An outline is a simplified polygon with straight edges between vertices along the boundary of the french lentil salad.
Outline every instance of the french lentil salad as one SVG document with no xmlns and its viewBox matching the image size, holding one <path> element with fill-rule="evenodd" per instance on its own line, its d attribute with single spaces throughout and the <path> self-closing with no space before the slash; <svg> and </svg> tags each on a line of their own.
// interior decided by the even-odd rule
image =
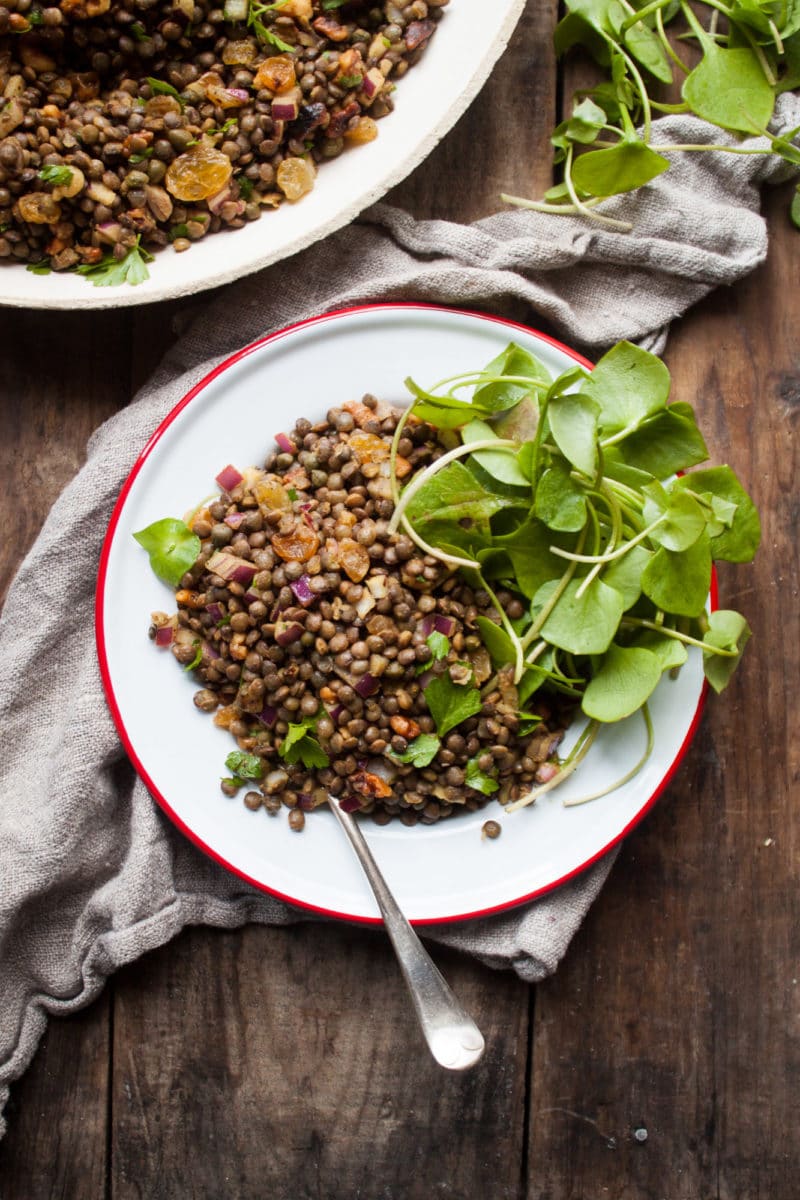
<svg viewBox="0 0 800 1200">
<path fill-rule="evenodd" d="M 153 612 L 149 635 L 201 683 L 193 702 L 238 741 L 227 758 L 221 791 L 274 814 L 285 805 L 293 829 L 329 797 L 380 822 L 429 823 L 498 799 L 508 812 L 531 803 L 565 779 L 585 758 L 602 725 L 642 713 L 648 750 L 620 783 L 635 775 L 653 745 L 647 701 L 664 674 L 680 670 L 692 645 L 702 650 L 704 672 L 715 691 L 726 687 L 750 634 L 745 618 L 729 609 L 706 612 L 712 557 L 745 563 L 754 555 L 761 534 L 757 511 L 729 466 L 685 472 L 708 458 L 690 406 L 668 402 L 669 376 L 661 360 L 625 342 L 611 350 L 590 374 L 576 366 L 554 380 L 536 357 L 512 343 L 484 369 L 454 376 L 427 390 L 406 379 L 413 402 L 403 410 L 368 395 L 329 411 L 324 421 L 298 420 L 259 468 L 226 466 L 216 478 L 221 493 L 181 521 L 167 517 L 134 534 L 158 575 L 175 588 L 177 613 Z M 588 721 L 563 762 L 556 753 L 575 711 Z M 483 827 L 487 837 L 500 832 L 494 820 Z"/>
<path fill-rule="evenodd" d="M 178 252 L 210 233 L 239 228 L 286 201 L 295 202 L 312 189 L 319 164 L 377 136 L 376 120 L 392 112 L 394 85 L 425 51 L 447 0 L 274 0 L 56 0 L 2 0 L 0 7 L 0 263 L 26 263 L 35 273 L 76 270 L 98 286 L 144 281 L 153 252 L 170 244 Z"/>
</svg>

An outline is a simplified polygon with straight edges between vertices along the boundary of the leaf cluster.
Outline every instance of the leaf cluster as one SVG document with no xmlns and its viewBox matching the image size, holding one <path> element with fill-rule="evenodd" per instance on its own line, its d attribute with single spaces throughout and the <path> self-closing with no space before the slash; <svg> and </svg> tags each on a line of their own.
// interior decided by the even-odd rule
<svg viewBox="0 0 800 1200">
<path fill-rule="evenodd" d="M 749 562 L 760 540 L 758 511 L 728 466 L 699 468 L 709 455 L 690 405 L 670 399 L 670 376 L 662 360 L 625 341 L 608 352 L 591 372 L 573 367 L 553 382 L 534 357 L 513 344 L 482 371 L 448 380 L 428 391 L 410 382 L 413 402 L 405 419 L 423 415 L 453 448 L 398 489 L 393 523 L 444 561 L 460 566 L 474 586 L 488 590 L 495 610 L 475 623 L 496 670 L 512 671 L 526 730 L 537 720 L 524 709 L 530 697 L 543 685 L 572 696 L 592 722 L 615 722 L 642 708 L 665 672 L 680 668 L 692 644 L 702 650 L 705 673 L 717 692 L 727 684 L 750 632 L 743 617 L 730 611 L 707 613 L 713 559 Z M 445 672 L 432 678 L 424 692 L 439 737 L 481 708 L 476 686 L 458 686 Z M 524 616 L 511 620 L 495 592 L 508 592 L 522 602 Z"/>
<path fill-rule="evenodd" d="M 775 137 L 767 131 L 779 94 L 800 87 L 800 3 L 796 0 L 709 0 L 691 5 L 685 0 L 566 0 L 566 11 L 555 32 L 555 47 L 560 56 L 581 45 L 601 67 L 604 77 L 597 86 L 574 94 L 571 117 L 556 127 L 551 139 L 562 179 L 538 202 L 503 196 L 511 204 L 561 213 L 578 213 L 615 226 L 631 227 L 593 210 L 603 199 L 640 188 L 667 170 L 676 153 L 709 152 L 776 154 L 794 166 L 800 165 L 800 152 L 792 143 L 799 129 Z M 652 116 L 660 111 L 692 113 L 738 138 L 718 143 L 670 145 L 651 143 Z M 680 83 L 680 100 L 676 105 L 660 101 L 664 86 Z M 743 139 L 760 135 L 769 139 L 766 146 L 741 145 Z M 795 195 L 791 217 L 800 227 L 800 195 Z M 685 54 L 685 45 L 691 44 L 693 58 Z"/>
</svg>

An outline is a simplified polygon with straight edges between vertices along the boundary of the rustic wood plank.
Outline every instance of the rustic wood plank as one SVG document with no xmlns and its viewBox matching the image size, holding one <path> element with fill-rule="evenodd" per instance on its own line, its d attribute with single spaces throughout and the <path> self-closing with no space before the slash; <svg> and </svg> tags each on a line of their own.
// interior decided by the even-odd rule
<svg viewBox="0 0 800 1200">
<path fill-rule="evenodd" d="M 230 934 L 194 929 L 118 977 L 114 1030 L 113 1200 L 213 1200 L 225 1194 L 241 1200 L 334 1200 L 362 1196 L 426 1200 L 432 1196 L 514 1198 L 518 1196 L 526 1051 L 527 988 L 510 974 L 495 974 L 449 952 L 435 955 L 461 999 L 481 1020 L 489 1047 L 484 1062 L 467 1075 L 443 1073 L 428 1056 L 387 941 L 381 934 L 317 923 L 286 930 L 251 927 Z"/>
<path fill-rule="evenodd" d="M 0 1196 L 5 1200 L 102 1200 L 106 1197 L 110 1026 L 110 997 L 107 992 L 88 1008 L 65 1020 L 51 1020 L 33 1063 L 24 1077 L 11 1088 L 11 1099 L 6 1110 L 9 1132 L 0 1145 Z"/>
<path fill-rule="evenodd" d="M 730 690 L 711 701 L 700 735 L 667 795 L 626 844 L 611 880 L 555 979 L 540 988 L 537 996 L 528 1195 L 536 1200 L 572 1200 L 609 1195 L 619 1200 L 789 1200 L 797 1194 L 798 1079 L 800 1039 L 790 1014 L 797 1009 L 800 939 L 796 810 L 798 769 L 793 710 L 800 655 L 796 588 L 798 557 L 793 481 L 797 478 L 796 428 L 800 411 L 800 377 L 793 314 L 795 236 L 785 219 L 786 193 L 768 200 L 772 238 L 769 263 L 736 289 L 710 299 L 678 325 L 668 352 L 677 396 L 696 403 L 714 461 L 730 461 L 754 495 L 765 519 L 765 538 L 754 566 L 721 566 L 722 603 L 747 611 L 755 636 Z M 647 1141 L 636 1141 L 636 1129 L 647 1129 Z"/>
<path fill-rule="evenodd" d="M 530 0 L 506 49 L 482 92 L 452 130 L 415 173 L 391 192 L 390 201 L 412 211 L 416 217 L 462 221 L 475 220 L 501 209 L 500 194 L 506 192 L 527 195 L 538 194 L 551 184 L 551 171 L 548 141 L 556 110 L 556 69 L 552 49 L 552 31 L 556 21 L 557 0 Z"/>
<path fill-rule="evenodd" d="M 126 314 L 110 312 L 92 314 L 3 311 L 3 353 L 0 358 L 0 471 L 5 482 L 0 502 L 3 529 L 13 529 L 14 536 L 0 540 L 0 598 L 4 597 L 11 577 L 39 531 L 54 500 L 85 459 L 86 442 L 95 428 L 128 400 L 127 379 L 129 356 Z"/>
<path fill-rule="evenodd" d="M 14 534 L 0 540 L 0 596 L 4 596 L 13 574 L 38 533 L 52 503 L 84 461 L 86 443 L 92 431 L 126 401 L 129 354 L 127 320 L 120 314 L 32 313 L 6 309 L 3 314 L 3 353 L 0 357 L 0 468 L 5 484 L 0 496 L 0 525 Z M 69 1021 L 53 1021 L 28 1075 L 13 1089 L 8 1134 L 0 1149 L 0 1174 L 3 1200 L 36 1200 L 40 1197 L 82 1195 L 93 1198 L 105 1195 L 108 1076 L 109 1004 L 106 999 Z"/>
</svg>

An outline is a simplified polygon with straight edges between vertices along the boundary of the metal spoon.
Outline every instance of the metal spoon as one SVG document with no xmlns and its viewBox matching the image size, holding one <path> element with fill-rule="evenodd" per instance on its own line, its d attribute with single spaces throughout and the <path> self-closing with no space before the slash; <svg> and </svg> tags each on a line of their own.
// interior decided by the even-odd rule
<svg viewBox="0 0 800 1200">
<path fill-rule="evenodd" d="M 391 940 L 404 978 L 410 993 L 423 1035 L 436 1062 L 450 1070 L 465 1070 L 476 1064 L 484 1052 L 485 1042 L 480 1030 L 458 1002 L 399 907 L 374 859 L 358 824 L 351 814 L 344 812 L 335 797 L 329 797 L 329 805 L 347 836 L 363 868 L 381 912 L 386 930 Z"/>
</svg>

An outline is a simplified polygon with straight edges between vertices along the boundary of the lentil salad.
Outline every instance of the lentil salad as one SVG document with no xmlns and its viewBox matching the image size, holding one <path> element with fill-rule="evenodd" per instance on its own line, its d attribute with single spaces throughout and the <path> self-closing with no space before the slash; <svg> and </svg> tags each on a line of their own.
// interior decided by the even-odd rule
<svg viewBox="0 0 800 1200">
<path fill-rule="evenodd" d="M 474 623 L 479 614 L 498 621 L 494 596 L 465 582 L 430 554 L 421 554 L 408 536 L 391 532 L 390 453 L 400 412 L 370 396 L 330 411 L 324 423 L 300 420 L 259 470 L 226 468 L 218 478 L 226 490 L 192 517 L 190 527 L 201 548 L 195 564 L 179 579 L 176 614 L 154 613 L 149 634 L 203 683 L 193 702 L 238 740 L 220 787 L 226 795 L 243 792 L 246 807 L 274 813 L 288 807 L 291 828 L 302 829 L 306 813 L 335 795 L 348 810 L 368 813 L 379 825 L 397 816 L 405 825 L 429 824 L 460 811 L 477 811 L 496 794 L 507 803 L 552 777 L 572 705 L 553 696 L 537 698 L 534 715 L 520 719 L 518 697 L 508 671 L 497 673 Z M 444 452 L 432 427 L 420 421 L 399 440 L 395 466 L 402 477 L 433 462 Z M 513 616 L 523 613 L 520 599 L 502 591 L 497 598 Z"/>
<path fill-rule="evenodd" d="M 222 494 L 183 521 L 164 519 L 135 534 L 157 574 L 177 588 L 178 614 L 154 613 L 149 635 L 206 683 L 194 702 L 237 738 L 221 788 L 232 796 L 245 786 L 247 807 L 291 808 L 293 829 L 329 795 L 380 820 L 433 821 L 496 796 L 510 813 L 551 790 L 582 763 L 602 726 L 640 712 L 648 735 L 645 754 L 624 778 L 567 806 L 598 798 L 636 775 L 654 745 L 647 701 L 664 675 L 678 673 L 692 646 L 702 650 L 703 673 L 717 692 L 728 683 L 751 633 L 743 616 L 730 610 L 707 611 L 712 558 L 749 562 L 761 537 L 757 511 L 729 466 L 680 474 L 709 456 L 689 405 L 669 402 L 669 373 L 658 358 L 626 342 L 614 347 L 591 371 L 572 366 L 555 380 L 534 356 L 512 343 L 485 368 L 449 377 L 428 391 L 406 379 L 413 403 L 401 411 L 368 396 L 329 412 L 324 422 L 299 421 L 261 468 L 224 468 L 216 479 Z M 563 763 L 555 753 L 576 708 L 589 719 Z"/>
<path fill-rule="evenodd" d="M 447 0 L 412 0 L 410 4 L 281 0 L 273 4 L 233 0 L 217 7 L 208 0 L 123 0 L 66 0 L 41 8 L 35 0 L 9 0 L 0 6 L 0 262 L 23 262 L 36 272 L 76 270 L 99 285 L 145 280 L 150 254 L 169 244 L 179 252 L 209 233 L 239 228 L 286 201 L 296 202 L 313 187 L 319 164 L 377 136 L 376 120 L 392 112 L 394 84 L 422 55 Z"/>
</svg>

